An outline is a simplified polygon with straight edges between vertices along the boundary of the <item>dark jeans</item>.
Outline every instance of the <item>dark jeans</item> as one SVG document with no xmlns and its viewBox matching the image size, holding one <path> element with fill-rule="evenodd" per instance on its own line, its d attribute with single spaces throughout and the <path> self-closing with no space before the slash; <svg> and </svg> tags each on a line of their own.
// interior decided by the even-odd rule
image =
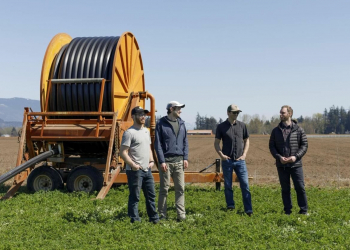
<svg viewBox="0 0 350 250">
<path fill-rule="evenodd" d="M 290 178 L 292 178 L 295 190 L 297 195 L 297 199 L 300 209 L 299 213 L 306 214 L 308 209 L 307 200 L 304 183 L 304 178 L 303 171 L 302 167 L 296 167 L 292 168 L 288 167 L 277 167 L 280 182 L 282 190 L 282 198 L 284 206 L 284 210 L 286 214 L 290 214 L 292 209 L 291 190 Z"/>
<path fill-rule="evenodd" d="M 129 190 L 128 211 L 128 215 L 131 219 L 131 222 L 137 221 L 141 221 L 141 218 L 139 217 L 138 206 L 141 188 L 142 188 L 146 201 L 146 208 L 149 219 L 149 221 L 158 221 L 159 219 L 156 209 L 155 201 L 156 193 L 155 195 L 154 180 L 151 172 L 151 168 L 146 172 L 142 170 L 134 171 L 130 170 L 126 170 L 128 181 Z"/>
<path fill-rule="evenodd" d="M 234 170 L 239 180 L 241 190 L 245 213 L 251 213 L 253 212 L 252 208 L 251 195 L 249 188 L 248 177 L 248 172 L 246 166 L 245 160 L 235 161 L 230 159 L 226 161 L 222 161 L 222 166 L 224 178 L 224 182 L 225 192 L 224 190 L 226 200 L 227 208 L 235 208 L 235 203 L 233 198 L 232 179 L 233 170 Z"/>
</svg>

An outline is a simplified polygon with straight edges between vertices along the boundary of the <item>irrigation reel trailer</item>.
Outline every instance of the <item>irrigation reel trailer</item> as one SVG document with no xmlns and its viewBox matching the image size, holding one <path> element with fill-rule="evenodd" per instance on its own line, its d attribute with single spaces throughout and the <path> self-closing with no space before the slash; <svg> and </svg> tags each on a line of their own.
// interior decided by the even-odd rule
<svg viewBox="0 0 350 250">
<path fill-rule="evenodd" d="M 144 72 L 140 50 L 135 36 L 129 32 L 125 32 L 119 37 L 80 37 L 72 39 L 69 35 L 61 33 L 54 36 L 47 48 L 43 61 L 40 88 L 40 98 L 41 112 L 33 112 L 29 108 L 25 108 L 22 129 L 17 158 L 16 167 L 0 177 L 0 184 L 15 176 L 12 186 L 1 199 L 11 198 L 27 179 L 27 188 L 32 191 L 62 189 L 65 183 L 68 191 L 99 191 L 97 198 L 102 199 L 106 196 L 113 183 L 127 183 L 127 178 L 124 170 L 124 164 L 119 155 L 119 150 L 123 132 L 132 125 L 131 110 L 138 105 L 145 109 L 145 101 L 150 99 L 150 131 L 154 158 L 157 160 L 153 145 L 155 133 L 155 98 L 145 90 Z M 220 171 L 220 159 L 216 161 L 201 172 L 185 172 L 185 183 L 192 183 L 216 182 L 218 190 L 224 177 Z M 207 173 L 202 172 L 212 165 L 216 165 L 216 173 Z M 155 182 L 159 182 L 158 171 L 153 171 Z"/>
</svg>

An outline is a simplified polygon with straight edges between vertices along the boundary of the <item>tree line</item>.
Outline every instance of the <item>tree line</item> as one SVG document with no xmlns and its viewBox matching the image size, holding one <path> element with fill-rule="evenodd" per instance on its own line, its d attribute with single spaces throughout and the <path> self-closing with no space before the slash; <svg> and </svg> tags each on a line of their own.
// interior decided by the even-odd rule
<svg viewBox="0 0 350 250">
<path fill-rule="evenodd" d="M 1 136 L 6 134 L 14 137 L 18 136 L 18 132 L 16 128 L 14 127 L 10 128 L 12 127 L 9 127 L 5 128 L 0 128 L 0 136 Z"/>
<path fill-rule="evenodd" d="M 346 134 L 350 133 L 350 110 L 347 110 L 342 107 L 335 107 L 334 105 L 327 110 L 326 108 L 323 113 L 319 113 L 313 114 L 311 118 L 307 116 L 305 117 L 301 116 L 297 118 L 293 117 L 304 130 L 308 134 L 328 134 L 332 133 L 339 134 Z M 250 134 L 270 134 L 273 128 L 279 124 L 280 120 L 278 115 L 272 117 L 269 120 L 264 117 L 261 117 L 257 114 L 252 116 L 247 114 L 244 114 L 238 118 L 247 125 L 248 130 Z M 197 113 L 195 125 L 196 125 L 195 129 L 200 130 L 212 130 L 214 134 L 216 131 L 216 126 L 224 121 L 220 118 L 217 121 L 214 117 L 202 116 L 198 113 Z"/>
</svg>

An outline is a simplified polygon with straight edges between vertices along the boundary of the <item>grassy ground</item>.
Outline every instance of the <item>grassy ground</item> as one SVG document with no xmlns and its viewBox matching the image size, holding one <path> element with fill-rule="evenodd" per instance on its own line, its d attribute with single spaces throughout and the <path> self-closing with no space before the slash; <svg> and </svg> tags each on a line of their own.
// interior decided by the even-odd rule
<svg viewBox="0 0 350 250">
<path fill-rule="evenodd" d="M 310 211 L 310 216 L 297 215 L 297 206 L 290 217 L 283 214 L 279 187 L 271 186 L 267 187 L 255 186 L 251 187 L 253 202 L 254 214 L 251 218 L 244 214 L 241 196 L 239 188 L 235 188 L 236 211 L 226 211 L 223 191 L 216 191 L 212 188 L 204 188 L 189 186 L 186 191 L 186 198 L 187 220 L 181 223 L 176 223 L 176 213 L 174 205 L 174 190 L 169 191 L 169 220 L 157 225 L 148 222 L 143 196 L 139 207 L 143 222 L 131 224 L 127 216 L 127 208 L 128 190 L 126 185 L 120 188 L 111 190 L 104 200 L 92 200 L 96 196 L 83 193 L 75 193 L 55 192 L 28 194 L 24 188 L 12 199 L 0 202 L 0 249 L 157 249 L 314 249 L 350 249 L 350 189 L 318 188 L 311 188 L 307 189 Z M 0 186 L 0 197 L 8 189 Z M 293 201 L 296 206 L 295 194 L 293 190 Z"/>
</svg>

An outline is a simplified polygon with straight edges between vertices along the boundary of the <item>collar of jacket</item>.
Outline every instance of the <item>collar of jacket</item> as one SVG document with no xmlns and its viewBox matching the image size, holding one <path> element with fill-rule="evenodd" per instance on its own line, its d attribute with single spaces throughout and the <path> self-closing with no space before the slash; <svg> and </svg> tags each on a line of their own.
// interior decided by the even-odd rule
<svg viewBox="0 0 350 250">
<path fill-rule="evenodd" d="M 167 116 L 165 116 L 160 119 L 164 122 L 166 122 L 170 124 L 167 118 Z M 179 121 L 179 125 L 185 124 L 184 123 L 184 122 L 180 117 L 176 119 Z"/>
<path fill-rule="evenodd" d="M 291 125 L 291 132 L 292 132 L 296 131 L 299 127 L 297 124 L 297 120 L 294 120 L 293 118 Z M 283 122 L 281 121 L 278 126 L 280 130 L 281 128 L 281 130 L 283 129 L 282 126 Z"/>
</svg>

